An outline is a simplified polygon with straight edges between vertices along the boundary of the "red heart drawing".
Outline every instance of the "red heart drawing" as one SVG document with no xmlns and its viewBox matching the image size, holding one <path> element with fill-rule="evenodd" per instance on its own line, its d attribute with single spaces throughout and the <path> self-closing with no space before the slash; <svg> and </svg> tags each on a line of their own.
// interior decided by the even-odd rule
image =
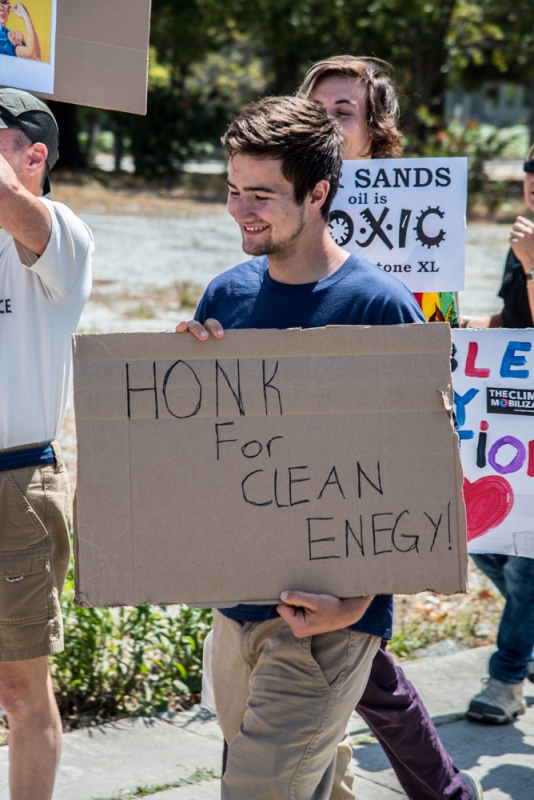
<svg viewBox="0 0 534 800">
<path fill-rule="evenodd" d="M 508 481 L 500 476 L 486 476 L 472 483 L 465 478 L 463 484 L 463 491 L 466 508 L 467 526 L 467 537 L 468 541 L 483 535 L 489 530 L 496 527 L 503 522 L 510 512 L 514 503 L 514 496 L 512 488 Z"/>
</svg>

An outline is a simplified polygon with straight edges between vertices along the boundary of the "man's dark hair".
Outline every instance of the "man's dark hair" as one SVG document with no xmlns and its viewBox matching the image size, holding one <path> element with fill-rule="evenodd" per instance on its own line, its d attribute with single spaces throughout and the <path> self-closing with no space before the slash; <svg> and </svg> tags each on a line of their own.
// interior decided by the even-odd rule
<svg viewBox="0 0 534 800">
<path fill-rule="evenodd" d="M 292 184 L 296 203 L 300 206 L 321 180 L 327 180 L 331 187 L 321 210 L 322 217 L 328 221 L 331 203 L 338 189 L 342 164 L 344 140 L 341 128 L 334 120 L 329 119 L 322 104 L 297 97 L 268 97 L 250 105 L 232 122 L 222 140 L 223 145 L 231 158 L 237 153 L 259 158 L 280 160 L 283 176 Z"/>
</svg>

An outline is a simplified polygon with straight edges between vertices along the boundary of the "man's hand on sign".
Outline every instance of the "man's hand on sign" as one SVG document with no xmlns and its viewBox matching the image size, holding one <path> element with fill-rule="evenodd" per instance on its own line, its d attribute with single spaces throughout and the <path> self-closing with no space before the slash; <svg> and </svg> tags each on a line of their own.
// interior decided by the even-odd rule
<svg viewBox="0 0 534 800">
<path fill-rule="evenodd" d="M 279 614 L 290 626 L 296 638 L 301 638 L 340 629 L 352 625 L 363 616 L 374 596 L 342 599 L 326 594 L 317 594 L 295 591 L 285 591 L 280 595 L 282 602 L 277 608 Z"/>
<path fill-rule="evenodd" d="M 210 332 L 217 340 L 223 338 L 224 334 L 224 330 L 221 324 L 216 319 L 207 319 L 203 325 L 197 321 L 193 320 L 180 322 L 176 327 L 176 332 L 179 333 L 190 332 L 198 339 L 201 341 L 206 341 L 209 337 Z"/>
<path fill-rule="evenodd" d="M 510 233 L 510 241 L 513 252 L 523 265 L 526 274 L 534 269 L 534 223 L 523 216 L 518 216 Z"/>
</svg>

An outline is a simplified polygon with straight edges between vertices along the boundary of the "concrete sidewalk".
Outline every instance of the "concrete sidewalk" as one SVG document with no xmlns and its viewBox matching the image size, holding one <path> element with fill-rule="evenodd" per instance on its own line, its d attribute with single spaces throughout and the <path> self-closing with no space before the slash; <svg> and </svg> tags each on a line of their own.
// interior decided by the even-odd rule
<svg viewBox="0 0 534 800">
<path fill-rule="evenodd" d="M 214 716 L 197 708 L 182 714 L 169 714 L 157 719 L 137 718 L 64 735 L 62 760 L 53 800 L 111 800 L 141 787 L 160 788 L 150 796 L 157 800 L 218 800 L 220 792 L 219 780 L 212 776 L 221 768 L 222 737 Z M 524 684 L 529 709 L 515 724 L 506 726 L 486 726 L 464 720 L 464 713 L 470 699 L 479 689 L 492 648 L 480 648 L 445 656 L 434 656 L 403 664 L 404 669 L 422 696 L 439 730 L 440 736 L 460 769 L 469 769 L 481 779 L 487 800 L 534 800 L 534 684 Z M 374 742 L 362 720 L 353 714 L 350 730 L 353 735 L 357 800 L 400 800 L 404 795 L 379 745 Z M 7 781 L 7 748 L 0 748 L 0 800 L 8 800 Z"/>
</svg>

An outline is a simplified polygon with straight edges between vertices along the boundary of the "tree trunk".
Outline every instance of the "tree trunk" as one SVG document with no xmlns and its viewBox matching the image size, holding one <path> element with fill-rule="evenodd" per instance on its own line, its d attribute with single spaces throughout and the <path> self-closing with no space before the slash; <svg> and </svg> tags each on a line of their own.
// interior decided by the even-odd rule
<svg viewBox="0 0 534 800">
<path fill-rule="evenodd" d="M 275 55 L 274 60 L 274 65 L 275 79 L 273 89 L 273 94 L 290 95 L 293 93 L 300 82 L 300 69 L 302 60 L 298 54 L 292 51 L 288 51 L 282 54 Z"/>
<path fill-rule="evenodd" d="M 79 146 L 78 137 L 79 126 L 78 121 L 78 108 L 75 104 L 64 103 L 56 101 L 47 101 L 57 121 L 59 130 L 60 154 L 56 168 L 65 169 L 83 169 L 87 167 L 87 162 Z"/>
</svg>

